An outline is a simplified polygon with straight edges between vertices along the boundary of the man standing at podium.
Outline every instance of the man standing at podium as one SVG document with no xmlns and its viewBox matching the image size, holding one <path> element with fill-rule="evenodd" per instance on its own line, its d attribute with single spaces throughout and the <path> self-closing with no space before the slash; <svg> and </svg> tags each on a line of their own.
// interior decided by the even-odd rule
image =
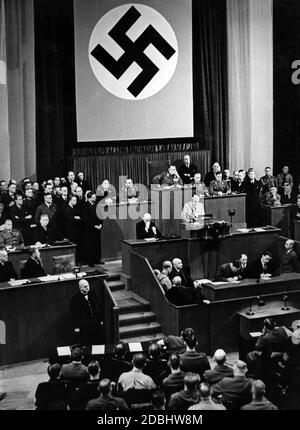
<svg viewBox="0 0 300 430">
<path fill-rule="evenodd" d="M 160 232 L 156 226 L 151 220 L 152 220 L 151 214 L 149 213 L 145 213 L 142 220 L 136 224 L 136 235 L 137 239 L 156 238 L 162 237 Z"/>
<path fill-rule="evenodd" d="M 186 154 L 185 156 L 184 154 L 184 163 L 179 167 L 178 172 L 179 175 L 182 180 L 183 184 L 191 184 L 193 180 L 194 176 L 197 171 L 197 167 L 193 164 L 191 164 L 190 155 Z"/>
</svg>

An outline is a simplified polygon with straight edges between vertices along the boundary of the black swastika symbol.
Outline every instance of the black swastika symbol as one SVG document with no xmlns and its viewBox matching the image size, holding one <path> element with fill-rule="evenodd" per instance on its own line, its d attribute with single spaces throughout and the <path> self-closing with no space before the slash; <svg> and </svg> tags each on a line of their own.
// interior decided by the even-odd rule
<svg viewBox="0 0 300 430">
<path fill-rule="evenodd" d="M 152 25 L 149 25 L 143 33 L 134 41 L 133 41 L 125 34 L 141 16 L 140 12 L 132 5 L 128 10 L 112 29 L 108 32 L 109 36 L 125 51 L 117 61 L 99 44 L 92 50 L 91 55 L 98 61 L 117 79 L 121 77 L 131 65 L 134 61 L 141 67 L 142 71 L 130 85 L 127 89 L 136 98 L 153 78 L 160 69 L 145 55 L 144 50 L 151 44 L 168 60 L 174 55 L 175 51 L 170 45 Z"/>
</svg>

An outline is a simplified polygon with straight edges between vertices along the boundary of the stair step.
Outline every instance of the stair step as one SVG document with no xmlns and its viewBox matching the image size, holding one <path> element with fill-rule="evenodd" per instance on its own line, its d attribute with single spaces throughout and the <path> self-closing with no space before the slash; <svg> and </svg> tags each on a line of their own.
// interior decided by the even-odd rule
<svg viewBox="0 0 300 430">
<path fill-rule="evenodd" d="M 120 327 L 119 330 L 120 339 L 122 339 L 125 337 L 131 336 L 148 335 L 153 333 L 157 333 L 161 331 L 161 326 L 159 323 L 155 322 L 151 322 L 147 323 L 137 324 L 126 326 Z"/>
<path fill-rule="evenodd" d="M 120 314 L 129 313 L 136 312 L 134 311 L 140 312 L 150 310 L 150 303 L 133 293 L 133 292 L 125 290 L 119 290 L 115 292 L 114 291 L 113 295 L 119 308 L 120 308 Z"/>
<path fill-rule="evenodd" d="M 122 326 L 129 325 L 133 325 L 139 323 L 143 323 L 148 322 L 155 321 L 156 316 L 154 312 L 149 311 L 147 312 L 134 312 L 127 314 L 121 314 L 119 318 L 119 323 L 120 327 Z"/>
<path fill-rule="evenodd" d="M 124 338 L 121 340 L 125 343 L 138 342 L 146 342 L 157 341 L 166 337 L 163 333 L 154 333 L 156 334 L 142 336 L 134 337 L 130 337 Z"/>
<path fill-rule="evenodd" d="M 110 290 L 114 292 L 114 291 L 123 290 L 125 289 L 125 285 L 123 281 L 119 280 L 115 280 L 111 281 L 109 278 L 107 281 L 108 287 L 109 285 Z"/>
</svg>

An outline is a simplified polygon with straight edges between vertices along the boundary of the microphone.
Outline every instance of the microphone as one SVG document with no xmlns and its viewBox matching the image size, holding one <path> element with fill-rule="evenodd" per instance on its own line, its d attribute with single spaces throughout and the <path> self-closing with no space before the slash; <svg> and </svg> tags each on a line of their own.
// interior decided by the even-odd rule
<svg viewBox="0 0 300 430">
<path fill-rule="evenodd" d="M 287 307 L 287 303 L 288 297 L 286 293 L 284 293 L 284 295 L 282 299 L 284 303 L 284 306 L 280 309 L 282 310 L 287 311 L 291 308 Z"/>
</svg>

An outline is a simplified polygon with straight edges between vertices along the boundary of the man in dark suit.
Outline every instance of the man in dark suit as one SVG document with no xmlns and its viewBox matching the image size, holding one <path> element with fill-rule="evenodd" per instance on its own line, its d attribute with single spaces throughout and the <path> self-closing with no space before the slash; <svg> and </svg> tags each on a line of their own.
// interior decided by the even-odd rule
<svg viewBox="0 0 300 430">
<path fill-rule="evenodd" d="M 193 181 L 194 175 L 197 171 L 197 167 L 193 164 L 191 163 L 190 156 L 191 155 L 187 154 L 185 155 L 184 156 L 184 163 L 179 167 L 178 172 L 178 173 L 182 180 L 183 184 L 189 184 Z"/>
<path fill-rule="evenodd" d="M 249 277 L 259 279 L 259 278 L 263 279 L 270 278 L 270 277 L 278 275 L 280 273 L 279 269 L 279 265 L 274 261 L 272 255 L 269 251 L 265 251 L 259 259 L 253 262 L 249 268 Z"/>
<path fill-rule="evenodd" d="M 40 219 L 41 215 L 45 214 L 48 215 L 50 225 L 56 228 L 57 227 L 56 222 L 57 224 L 57 207 L 53 202 L 53 198 L 51 193 L 47 193 L 45 194 L 44 195 L 44 203 L 38 206 L 36 210 L 35 219 L 35 224 L 39 224 Z"/>
<path fill-rule="evenodd" d="M 215 162 L 212 166 L 212 170 L 206 173 L 204 180 L 206 187 L 209 187 L 211 182 L 215 180 L 216 179 L 215 174 L 221 170 L 220 164 L 217 162 Z"/>
<path fill-rule="evenodd" d="M 103 264 L 101 260 L 101 232 L 103 221 L 97 217 L 96 198 L 96 194 L 92 192 L 87 192 L 87 202 L 83 209 L 82 218 L 84 229 L 84 235 L 83 239 L 84 243 L 84 257 L 87 263 L 92 267 L 96 264 Z"/>
<path fill-rule="evenodd" d="M 293 204 L 295 199 L 294 200 L 294 196 L 292 192 L 292 185 L 289 183 L 287 182 L 283 184 L 283 187 L 278 189 L 278 192 L 281 197 L 281 204 Z"/>
<path fill-rule="evenodd" d="M 57 363 L 48 366 L 48 374 L 50 378 L 48 382 L 41 382 L 38 386 L 35 395 L 35 405 L 37 410 L 68 410 L 68 399 L 69 391 L 68 382 L 61 380 L 61 365 Z"/>
<path fill-rule="evenodd" d="M 145 368 L 144 369 L 144 373 L 150 376 L 158 387 L 161 385 L 162 381 L 170 372 L 168 365 L 166 360 L 161 357 L 161 346 L 156 343 L 154 343 L 149 346 L 149 359 L 147 359 Z"/>
<path fill-rule="evenodd" d="M 57 222 L 57 226 L 60 233 L 65 237 L 66 229 L 67 227 L 65 217 L 65 211 L 68 207 L 69 198 L 69 194 L 68 187 L 65 185 L 61 187 L 61 195 L 57 198 L 56 202 L 57 210 L 57 217 L 56 215 Z"/>
<path fill-rule="evenodd" d="M 168 405 L 170 397 L 173 393 L 178 392 L 184 388 L 184 384 L 183 382 L 185 374 L 180 368 L 180 358 L 177 353 L 173 353 L 169 355 L 168 365 L 172 373 L 163 380 L 162 385 L 164 391 L 166 395 L 166 400 Z"/>
<path fill-rule="evenodd" d="M 188 372 L 184 377 L 184 389 L 171 395 L 169 406 L 169 410 L 173 411 L 177 410 L 178 411 L 184 411 L 194 404 L 198 403 L 199 399 L 198 388 L 200 384 L 200 378 L 199 374 L 195 373 Z"/>
<path fill-rule="evenodd" d="M 183 333 L 182 336 L 186 345 L 186 351 L 180 355 L 180 367 L 182 371 L 187 372 L 191 372 L 199 374 L 201 378 L 202 378 L 205 371 L 211 369 L 208 359 L 205 353 L 196 352 L 196 345 L 197 341 L 194 332 L 191 328 L 186 328 Z"/>
<path fill-rule="evenodd" d="M 172 260 L 173 268 L 169 276 L 170 280 L 172 281 L 175 276 L 179 276 L 181 279 L 181 286 L 183 287 L 194 288 L 194 284 L 192 280 L 188 274 L 184 269 L 183 271 L 183 264 L 182 260 L 178 258 L 175 258 Z"/>
<path fill-rule="evenodd" d="M 232 262 L 221 265 L 216 276 L 216 281 L 223 281 L 228 282 L 237 281 L 248 277 L 248 258 L 246 254 L 241 254 L 240 258 L 239 259 Z"/>
<path fill-rule="evenodd" d="M 294 249 L 294 244 L 295 244 L 294 240 L 290 239 L 288 239 L 285 243 L 285 250 L 286 250 L 282 257 L 281 270 L 282 273 L 300 272 L 300 265 L 298 257 Z"/>
<path fill-rule="evenodd" d="M 242 406 L 250 402 L 252 398 L 251 389 L 251 380 L 246 378 L 247 369 L 247 365 L 243 361 L 239 360 L 233 365 L 233 377 L 226 377 L 222 379 L 216 384 L 212 388 L 214 398 L 215 397 L 222 395 L 222 402 L 227 409 L 232 410 L 239 410 L 241 406 Z"/>
<path fill-rule="evenodd" d="M 136 228 L 136 235 L 137 239 L 153 238 L 157 238 L 161 237 L 161 233 L 160 232 L 156 226 L 151 220 L 151 214 L 149 213 L 145 213 L 142 220 L 137 223 Z"/>
<path fill-rule="evenodd" d="M 71 315 L 74 326 L 74 332 L 79 335 L 81 344 L 87 345 L 99 342 L 102 337 L 102 324 L 103 324 L 100 310 L 100 306 L 94 292 L 90 290 L 89 282 L 82 278 L 79 282 L 79 291 L 72 297 L 71 304 Z"/>
<path fill-rule="evenodd" d="M 78 239 L 80 232 L 80 225 L 81 219 L 77 210 L 77 196 L 71 195 L 69 199 L 69 203 L 65 208 L 63 213 L 64 225 L 64 236 L 72 242 L 78 245 Z"/>
<path fill-rule="evenodd" d="M 220 349 L 219 349 L 215 351 L 214 356 L 214 361 L 216 362 L 216 366 L 212 369 L 210 370 L 206 370 L 204 373 L 204 379 L 211 385 L 212 385 L 218 382 L 225 377 L 233 377 L 233 369 L 224 363 L 226 363 L 226 354 L 224 350 Z"/>
<path fill-rule="evenodd" d="M 75 385 L 79 387 L 82 383 L 88 380 L 88 374 L 87 367 L 82 364 L 83 354 L 81 347 L 75 347 L 72 352 L 72 362 L 62 366 L 61 373 L 63 379 L 71 382 Z"/>
<path fill-rule="evenodd" d="M 247 195 L 246 198 L 246 217 L 247 227 L 257 227 L 262 225 L 261 205 L 260 198 L 260 184 L 256 177 L 255 172 L 253 168 L 248 170 L 248 175 L 245 181 L 245 191 Z"/>
<path fill-rule="evenodd" d="M 62 238 L 53 226 L 49 226 L 49 218 L 47 214 L 42 214 L 39 221 L 38 225 L 36 227 L 33 232 L 33 243 L 36 244 L 36 243 L 43 244 L 54 244 L 55 241 L 59 240 L 63 239 Z"/>
<path fill-rule="evenodd" d="M 84 173 L 82 172 L 78 172 L 76 179 L 77 186 L 81 187 L 84 193 L 91 188 L 88 182 L 84 177 Z"/>
<path fill-rule="evenodd" d="M 7 282 L 11 280 L 17 279 L 17 275 L 15 271 L 14 267 L 12 263 L 8 261 L 8 256 L 7 251 L 3 248 L 1 249 L 0 250 L 0 282 Z"/>
<path fill-rule="evenodd" d="M 39 248 L 37 247 L 32 247 L 30 251 L 31 255 L 30 256 L 26 262 L 22 271 L 22 278 L 26 279 L 29 278 L 36 278 L 41 277 L 46 275 L 44 268 L 43 269 Z"/>
<path fill-rule="evenodd" d="M 233 193 L 239 194 L 247 192 L 246 191 L 245 173 L 242 169 L 238 171 L 238 179 L 236 182 L 232 183 L 231 190 L 232 194 Z"/>
</svg>

